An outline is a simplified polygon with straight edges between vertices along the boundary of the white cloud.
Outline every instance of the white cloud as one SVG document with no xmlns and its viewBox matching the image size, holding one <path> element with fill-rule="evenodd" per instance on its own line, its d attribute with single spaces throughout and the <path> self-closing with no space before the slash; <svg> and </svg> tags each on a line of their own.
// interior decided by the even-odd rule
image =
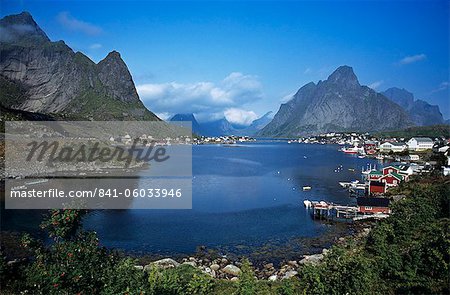
<svg viewBox="0 0 450 295">
<path fill-rule="evenodd" d="M 418 55 L 407 56 L 400 60 L 399 63 L 401 65 L 405 65 L 414 63 L 420 61 L 424 60 L 428 57 L 424 54 L 416 54 Z"/>
<path fill-rule="evenodd" d="M 85 34 L 93 36 L 94 35 L 98 35 L 102 33 L 102 29 L 99 27 L 90 23 L 75 18 L 75 17 L 71 16 L 69 12 L 61 12 L 57 15 L 57 19 L 60 24 L 69 30 L 81 32 Z"/>
<path fill-rule="evenodd" d="M 158 84 L 145 84 L 137 85 L 137 90 L 141 98 L 150 110 L 159 113 L 168 112 L 173 114 L 180 113 L 193 113 L 198 114 L 199 118 L 206 118 L 218 113 L 223 117 L 226 110 L 232 108 L 239 108 L 246 104 L 260 99 L 263 97 L 261 84 L 256 76 L 242 74 L 235 71 L 218 83 L 208 82 L 199 82 L 186 84 L 182 83 L 173 82 Z"/>
<path fill-rule="evenodd" d="M 88 47 L 92 50 L 94 50 L 102 48 L 102 44 L 96 43 L 92 44 Z"/>
<path fill-rule="evenodd" d="M 368 85 L 368 87 L 369 87 L 375 90 L 385 82 L 382 80 L 379 81 L 376 81 Z"/>
<path fill-rule="evenodd" d="M 306 68 L 303 73 L 306 75 L 306 74 L 310 74 L 312 72 L 311 68 Z"/>
<path fill-rule="evenodd" d="M 450 82 L 446 81 L 445 81 L 441 83 L 440 84 L 436 89 L 435 89 L 431 91 L 431 94 L 434 93 L 442 91 L 449 89 L 450 85 Z"/>
<path fill-rule="evenodd" d="M 280 103 L 286 103 L 292 99 L 293 99 L 293 97 L 295 94 L 295 92 L 288 94 L 284 96 L 280 99 Z"/>
<path fill-rule="evenodd" d="M 230 122 L 234 124 L 249 126 L 252 122 L 258 118 L 258 116 L 252 111 L 247 111 L 242 109 L 234 108 L 230 108 L 226 110 L 225 110 L 224 114 L 226 119 Z"/>
<path fill-rule="evenodd" d="M 155 113 L 155 115 L 159 117 L 159 118 L 163 120 L 167 120 L 171 118 L 172 116 L 173 118 L 173 114 L 167 112 L 164 112 L 160 113 Z"/>
</svg>

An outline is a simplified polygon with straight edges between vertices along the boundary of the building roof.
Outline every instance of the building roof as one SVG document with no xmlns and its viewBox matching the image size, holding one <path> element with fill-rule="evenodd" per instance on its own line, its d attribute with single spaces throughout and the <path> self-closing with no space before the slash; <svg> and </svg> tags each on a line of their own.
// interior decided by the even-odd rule
<svg viewBox="0 0 450 295">
<path fill-rule="evenodd" d="M 357 205 L 360 206 L 380 207 L 388 207 L 389 205 L 389 199 L 385 198 L 369 197 L 361 197 L 357 198 Z"/>
<path fill-rule="evenodd" d="M 432 139 L 431 139 L 427 137 L 415 137 L 411 138 L 411 140 L 414 139 L 418 142 L 425 143 L 433 143 Z"/>
<path fill-rule="evenodd" d="M 373 170 L 368 174 L 371 175 L 383 175 L 383 173 L 377 170 Z"/>
<path fill-rule="evenodd" d="M 395 146 L 397 146 L 402 147 L 406 145 L 405 143 L 397 142 L 392 142 L 391 144 Z"/>
<path fill-rule="evenodd" d="M 399 180 L 403 180 L 403 176 L 402 176 L 399 174 L 394 172 L 390 172 L 392 173 L 387 174 L 380 178 L 380 179 L 385 178 L 389 176 L 391 176 L 397 178 Z"/>
<path fill-rule="evenodd" d="M 399 142 L 385 142 L 381 145 L 387 144 L 391 144 L 389 145 L 395 146 L 402 147 L 406 145 L 405 143 Z"/>
<path fill-rule="evenodd" d="M 383 170 L 387 168 L 393 168 L 398 170 L 402 169 L 398 166 L 396 165 L 389 165 L 384 167 L 383 166 Z"/>
<path fill-rule="evenodd" d="M 391 175 L 400 180 L 403 180 L 403 176 L 397 173 L 393 172 L 389 174 L 391 174 Z"/>
</svg>

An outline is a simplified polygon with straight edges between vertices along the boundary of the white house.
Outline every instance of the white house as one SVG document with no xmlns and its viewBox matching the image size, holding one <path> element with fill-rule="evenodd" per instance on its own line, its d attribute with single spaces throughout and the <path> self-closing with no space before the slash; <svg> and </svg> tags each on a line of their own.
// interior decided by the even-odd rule
<svg viewBox="0 0 450 295">
<path fill-rule="evenodd" d="M 411 150 L 416 151 L 420 151 L 431 150 L 433 146 L 434 143 L 433 142 L 430 138 L 422 137 L 412 137 L 407 143 L 408 149 Z"/>
<path fill-rule="evenodd" d="M 447 152 L 447 151 L 449 148 L 449 146 L 443 146 L 439 148 L 438 151 L 439 153 L 443 153 Z"/>
<path fill-rule="evenodd" d="M 391 152 L 389 151 L 396 152 L 401 152 L 405 151 L 408 147 L 407 145 L 403 143 L 391 142 L 384 142 L 383 144 L 379 145 L 379 148 L 380 152 Z"/>
</svg>

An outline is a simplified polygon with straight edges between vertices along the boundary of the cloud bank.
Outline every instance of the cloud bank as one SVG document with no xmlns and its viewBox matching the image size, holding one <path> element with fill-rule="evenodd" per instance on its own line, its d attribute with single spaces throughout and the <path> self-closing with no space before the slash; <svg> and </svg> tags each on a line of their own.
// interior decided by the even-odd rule
<svg viewBox="0 0 450 295">
<path fill-rule="evenodd" d="M 77 19 L 69 14 L 68 12 L 62 12 L 57 15 L 57 21 L 64 27 L 69 30 L 83 33 L 87 35 L 93 36 L 98 35 L 102 33 L 102 29 L 99 27 L 90 23 Z"/>
<path fill-rule="evenodd" d="M 158 84 L 145 84 L 137 85 L 137 90 L 141 98 L 148 107 L 153 111 L 157 113 L 168 113 L 172 114 L 181 113 L 192 113 L 196 114 L 198 119 L 207 121 L 225 117 L 234 123 L 239 124 L 248 124 L 249 120 L 256 117 L 255 113 L 251 111 L 245 111 L 241 108 L 247 104 L 258 100 L 263 97 L 262 86 L 257 77 L 252 75 L 247 75 L 237 72 L 233 72 L 218 83 L 208 82 L 198 82 L 189 84 L 173 82 Z"/>
<path fill-rule="evenodd" d="M 230 122 L 234 124 L 246 126 L 250 125 L 253 121 L 257 119 L 258 117 L 255 112 L 251 111 L 248 111 L 236 108 L 231 108 L 226 110 L 225 110 L 224 114 L 226 119 Z"/>
<path fill-rule="evenodd" d="M 381 81 L 376 81 L 368 85 L 368 87 L 374 90 L 378 89 L 384 82 L 383 80 L 379 80 Z"/>
<path fill-rule="evenodd" d="M 424 54 L 416 54 L 418 55 L 407 56 L 400 60 L 399 63 L 401 65 L 405 65 L 414 63 L 420 61 L 425 60 L 427 56 Z"/>
</svg>

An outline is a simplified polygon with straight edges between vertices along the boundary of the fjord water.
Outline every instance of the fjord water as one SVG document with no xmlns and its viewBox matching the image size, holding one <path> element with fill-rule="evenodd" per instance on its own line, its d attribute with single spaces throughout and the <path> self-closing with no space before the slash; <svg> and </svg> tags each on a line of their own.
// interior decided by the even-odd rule
<svg viewBox="0 0 450 295">
<path fill-rule="evenodd" d="M 213 247 L 233 247 L 239 245 L 260 245 L 274 240 L 281 241 L 296 237 L 318 237 L 329 225 L 313 220 L 303 205 L 304 199 L 330 201 L 343 204 L 350 204 L 356 202 L 339 186 L 338 181 L 348 181 L 360 178 L 361 167 L 376 162 L 368 159 L 362 159 L 339 152 L 337 145 L 300 144 L 277 141 L 231 145 L 201 145 L 193 147 L 193 210 L 121 210 L 95 211 L 86 218 L 83 226 L 98 232 L 103 245 L 135 252 L 160 253 L 193 253 L 198 245 Z M 138 187 L 147 188 L 145 179 L 141 179 Z M 302 186 L 311 186 L 312 190 L 306 192 L 302 190 Z M 353 168 L 356 172 L 351 172 L 347 168 Z M 342 169 L 334 171 L 342 165 Z"/>
<path fill-rule="evenodd" d="M 350 204 L 356 202 L 337 182 L 360 179 L 361 167 L 376 163 L 374 160 L 348 155 L 338 151 L 338 145 L 328 145 L 288 143 L 284 141 L 267 141 L 234 145 L 205 145 L 193 146 L 193 193 L 193 210 L 99 210 L 89 213 L 83 222 L 84 228 L 97 231 L 103 245 L 138 253 L 193 253 L 199 244 L 214 248 L 239 249 L 239 245 L 256 246 L 267 243 L 287 241 L 292 238 L 301 237 L 317 237 L 334 227 L 313 219 L 302 204 L 305 199 L 330 201 L 342 204 Z M 27 231 L 37 234 L 44 210 L 5 210 L 2 205 L 1 216 L 1 231 Z M 148 180 L 141 178 L 138 184 L 140 188 L 149 188 Z M 312 191 L 303 191 L 302 186 L 312 186 Z M 352 173 L 349 168 L 356 169 Z"/>
</svg>

